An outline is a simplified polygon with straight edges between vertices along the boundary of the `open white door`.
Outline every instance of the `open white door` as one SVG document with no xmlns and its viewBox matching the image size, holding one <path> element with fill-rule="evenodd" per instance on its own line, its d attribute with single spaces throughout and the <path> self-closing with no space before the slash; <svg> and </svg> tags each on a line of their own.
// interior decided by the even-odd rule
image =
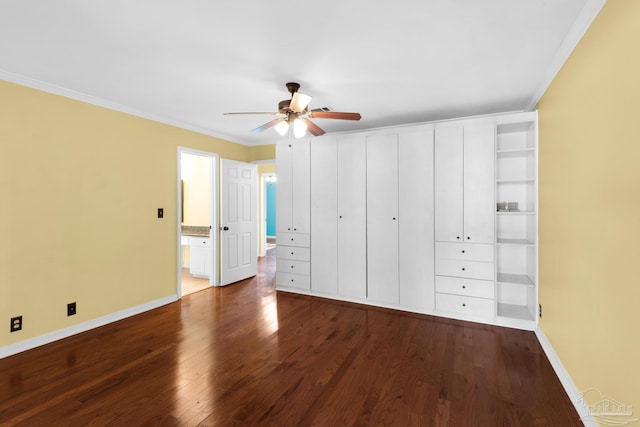
<svg viewBox="0 0 640 427">
<path fill-rule="evenodd" d="M 257 165 L 225 159 L 221 159 L 221 205 L 220 230 L 221 248 L 221 285 L 226 285 L 257 275 L 257 249 L 258 237 L 257 204 L 258 194 Z"/>
</svg>

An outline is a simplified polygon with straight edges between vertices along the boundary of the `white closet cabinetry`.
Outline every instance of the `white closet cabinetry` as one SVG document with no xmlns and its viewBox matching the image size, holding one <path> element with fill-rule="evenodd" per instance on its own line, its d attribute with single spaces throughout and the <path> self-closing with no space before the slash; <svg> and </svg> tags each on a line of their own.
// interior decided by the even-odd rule
<svg viewBox="0 0 640 427">
<path fill-rule="evenodd" d="M 277 213 L 276 224 L 278 232 L 310 233 L 310 140 L 283 141 L 276 144 L 276 167 L 279 179 L 276 189 L 277 203 Z"/>
<path fill-rule="evenodd" d="M 535 112 L 501 116 L 496 119 L 496 157 L 497 161 L 496 174 L 496 199 L 499 204 L 496 214 L 497 234 L 496 238 L 497 270 L 496 282 L 497 314 L 499 319 L 521 324 L 535 322 L 537 315 L 537 273 L 538 267 L 537 234 L 537 116 Z"/>
<path fill-rule="evenodd" d="M 364 135 L 339 136 L 337 144 L 337 182 L 338 186 L 337 193 L 338 222 L 337 235 L 338 258 L 337 262 L 338 276 L 338 295 L 347 297 L 360 298 L 366 298 L 367 276 L 367 266 L 366 191 L 366 143 Z"/>
<path fill-rule="evenodd" d="M 277 187 L 277 218 L 276 222 L 278 246 L 276 264 L 276 287 L 281 288 L 291 288 L 305 290 L 310 290 L 310 272 L 311 268 L 310 247 L 310 140 L 283 141 L 276 144 L 276 165 L 279 179 Z"/>
<path fill-rule="evenodd" d="M 338 288 L 338 188 L 338 174 L 337 170 L 338 150 L 337 141 L 335 137 L 325 135 L 311 140 L 311 208 L 313 215 L 311 222 L 311 233 L 314 237 L 311 243 L 314 267 L 311 273 L 312 291 L 324 294 L 338 294 Z"/>
<path fill-rule="evenodd" d="M 495 295 L 494 284 L 495 274 L 494 251 L 495 228 L 494 179 L 494 152 L 495 138 L 493 118 L 484 118 L 435 125 L 435 269 L 436 311 L 466 318 L 489 319 L 495 317 Z"/>
<path fill-rule="evenodd" d="M 399 279 L 400 305 L 420 311 L 432 311 L 434 307 L 434 204 L 433 200 L 434 178 L 434 133 L 432 125 L 413 127 L 399 133 L 398 148 L 399 180 L 398 205 L 399 225 Z"/>
<path fill-rule="evenodd" d="M 311 222 L 313 265 L 311 276 L 311 292 L 326 296 L 339 296 L 347 298 L 363 299 L 367 296 L 366 197 L 366 151 L 365 138 L 362 134 L 336 137 L 327 135 L 313 139 L 311 143 L 311 204 L 313 213 Z"/>
<path fill-rule="evenodd" d="M 370 301 L 410 307 L 421 311 L 434 308 L 433 196 L 433 125 L 408 128 L 393 134 L 372 135 L 367 137 L 367 296 Z"/>
<path fill-rule="evenodd" d="M 391 135 L 376 135 L 367 137 L 367 279 L 367 298 L 373 301 L 399 304 L 398 256 L 399 252 L 398 225 L 398 137 L 396 133 Z"/>
<path fill-rule="evenodd" d="M 493 119 L 475 119 L 462 122 L 452 122 L 436 126 L 435 133 L 435 203 L 436 207 L 435 230 L 435 241 L 493 244 L 494 240 L 494 133 Z"/>
</svg>

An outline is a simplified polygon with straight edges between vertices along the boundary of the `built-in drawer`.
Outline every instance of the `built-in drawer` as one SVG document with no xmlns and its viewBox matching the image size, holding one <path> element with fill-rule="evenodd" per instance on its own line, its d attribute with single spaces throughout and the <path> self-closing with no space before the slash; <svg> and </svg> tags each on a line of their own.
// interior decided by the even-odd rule
<svg viewBox="0 0 640 427">
<path fill-rule="evenodd" d="M 189 245 L 192 246 L 206 247 L 210 247 L 211 243 L 211 239 L 208 237 L 196 237 L 193 236 L 189 237 Z"/>
<path fill-rule="evenodd" d="M 277 246 L 277 258 L 282 259 L 286 259 L 304 261 L 310 261 L 310 248 L 306 247 L 286 246 L 279 245 L 281 246 Z"/>
<path fill-rule="evenodd" d="M 281 259 L 276 259 L 276 271 L 279 272 L 290 273 L 304 275 L 310 275 L 310 262 L 300 261 Z"/>
<path fill-rule="evenodd" d="M 435 303 L 436 311 L 448 313 L 473 316 L 478 317 L 490 318 L 494 316 L 494 300 L 474 297 L 448 294 L 436 293 L 436 298 Z"/>
<path fill-rule="evenodd" d="M 276 287 L 286 287 L 310 290 L 310 276 L 306 275 L 295 274 L 282 272 L 276 272 Z"/>
<path fill-rule="evenodd" d="M 435 252 L 437 260 L 445 258 L 452 259 L 458 259 L 474 261 L 494 262 L 494 246 L 490 244 L 453 243 L 439 242 L 435 242 Z"/>
<path fill-rule="evenodd" d="M 296 233 L 277 233 L 277 245 L 295 246 L 302 247 L 310 247 L 310 234 Z"/>
<path fill-rule="evenodd" d="M 452 259 L 436 259 L 435 272 L 436 275 L 468 278 L 486 280 L 494 280 L 494 262 L 485 262 L 471 261 Z"/>
<path fill-rule="evenodd" d="M 484 298 L 494 298 L 495 293 L 494 288 L 494 282 L 491 281 L 453 277 L 435 276 L 435 288 L 437 293 L 443 293 Z"/>
</svg>

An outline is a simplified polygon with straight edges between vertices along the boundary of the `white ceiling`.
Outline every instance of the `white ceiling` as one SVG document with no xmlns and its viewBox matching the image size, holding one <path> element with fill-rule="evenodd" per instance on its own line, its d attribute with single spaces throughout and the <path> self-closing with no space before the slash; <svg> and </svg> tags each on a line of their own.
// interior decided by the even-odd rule
<svg viewBox="0 0 640 427">
<path fill-rule="evenodd" d="M 319 2 L 265 1 L 133 0 L 0 0 L 0 78 L 109 107 L 249 145 L 272 143 L 278 135 L 271 129 L 257 135 L 249 132 L 273 117 L 269 116 L 223 116 L 223 112 L 250 111 L 276 111 L 278 102 L 289 97 L 284 84 L 290 80 L 301 83 L 301 92 L 314 96 L 309 108 L 328 106 L 336 111 L 361 112 L 361 122 L 318 119 L 313 120 L 328 132 L 356 130 L 499 112 L 531 109 L 603 4 L 604 0 L 401 0 L 392 1 L 326 0 Z"/>
</svg>

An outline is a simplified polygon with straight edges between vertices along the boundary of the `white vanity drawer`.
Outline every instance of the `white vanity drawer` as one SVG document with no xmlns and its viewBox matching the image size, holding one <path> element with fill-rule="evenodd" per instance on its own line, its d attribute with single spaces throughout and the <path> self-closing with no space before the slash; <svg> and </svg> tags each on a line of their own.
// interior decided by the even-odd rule
<svg viewBox="0 0 640 427">
<path fill-rule="evenodd" d="M 437 293 L 442 293 L 476 297 L 493 299 L 495 294 L 494 287 L 494 282 L 491 281 L 453 277 L 435 276 L 435 288 Z"/>
<path fill-rule="evenodd" d="M 210 247 L 211 245 L 211 239 L 208 237 L 198 237 L 190 236 L 189 239 L 189 245 L 191 246 L 204 247 Z"/>
<path fill-rule="evenodd" d="M 461 277 L 468 278 L 486 280 L 494 280 L 494 262 L 485 262 L 471 261 L 452 259 L 436 259 L 435 274 L 441 276 Z"/>
<path fill-rule="evenodd" d="M 290 273 L 302 275 L 310 275 L 310 262 L 281 259 L 276 259 L 277 272 Z"/>
<path fill-rule="evenodd" d="M 310 234 L 296 233 L 277 233 L 277 245 L 282 245 L 302 247 L 310 247 Z"/>
<path fill-rule="evenodd" d="M 452 259 L 457 259 L 475 261 L 494 262 L 494 246 L 490 244 L 453 243 L 436 242 L 435 247 L 436 258 L 441 259 L 445 258 Z"/>
<path fill-rule="evenodd" d="M 282 272 L 276 272 L 276 287 L 286 287 L 310 290 L 310 276 L 306 275 L 294 274 Z"/>
<path fill-rule="evenodd" d="M 488 299 L 448 294 L 436 293 L 436 299 L 435 303 L 436 311 L 440 311 L 444 313 L 448 313 L 466 315 L 489 318 L 494 316 L 494 299 Z"/>
<path fill-rule="evenodd" d="M 306 247 L 286 246 L 280 245 L 276 247 L 278 259 L 286 259 L 304 261 L 310 261 L 310 248 Z"/>
</svg>

